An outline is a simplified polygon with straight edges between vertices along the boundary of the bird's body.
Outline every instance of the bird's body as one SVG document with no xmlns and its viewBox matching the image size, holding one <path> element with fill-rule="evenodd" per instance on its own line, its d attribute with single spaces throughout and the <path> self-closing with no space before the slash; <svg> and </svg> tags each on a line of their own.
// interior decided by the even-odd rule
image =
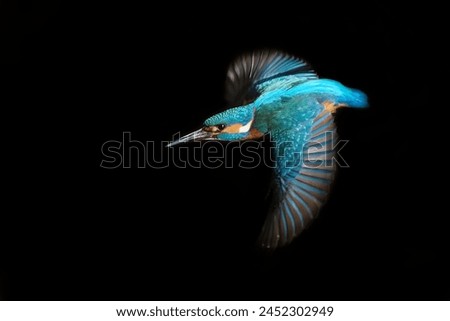
<svg viewBox="0 0 450 321">
<path fill-rule="evenodd" d="M 276 146 L 276 162 L 272 192 L 272 204 L 260 237 L 260 245 L 265 248 L 274 248 L 288 244 L 311 222 L 325 202 L 334 179 L 335 165 L 333 160 L 335 143 L 337 138 L 334 121 L 334 111 L 341 106 L 367 107 L 367 97 L 361 91 L 349 88 L 334 80 L 320 79 L 303 61 L 278 52 L 265 51 L 244 56 L 231 65 L 227 76 L 227 96 L 230 106 L 238 106 L 215 115 L 205 120 L 203 128 L 171 144 L 192 140 L 213 139 L 231 141 L 235 140 L 256 139 L 269 133 Z"/>
</svg>

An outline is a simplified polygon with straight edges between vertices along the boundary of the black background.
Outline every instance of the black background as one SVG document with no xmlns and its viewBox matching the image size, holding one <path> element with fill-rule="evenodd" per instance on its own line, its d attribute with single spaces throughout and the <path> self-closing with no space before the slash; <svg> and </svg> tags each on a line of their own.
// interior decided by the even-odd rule
<svg viewBox="0 0 450 321">
<path fill-rule="evenodd" d="M 10 300 L 347 300 L 450 300 L 447 220 L 445 210 L 437 209 L 437 186 L 428 183 L 426 179 L 444 164 L 428 153 L 424 119 L 433 89 L 429 74 L 435 59 L 423 7 L 396 9 L 370 1 L 359 6 L 298 3 L 295 7 L 281 3 L 241 5 L 213 3 L 203 6 L 191 3 L 162 5 L 125 2 L 62 3 L 42 0 L 40 4 L 2 3 L 2 78 L 6 81 L 2 89 L 2 119 L 6 130 L 4 145 L 6 200 L 2 214 L 2 252 L 0 270 L 0 298 Z M 337 117 L 341 138 L 351 140 L 342 153 L 351 168 L 341 169 L 330 200 L 315 223 L 291 245 L 270 255 L 261 254 L 254 246 L 265 215 L 264 200 L 271 171 L 262 165 L 255 169 L 137 168 L 136 154 L 131 162 L 132 168 L 100 169 L 102 143 L 121 139 L 123 132 L 130 132 L 133 140 L 162 142 L 170 139 L 174 133 L 196 130 L 205 118 L 224 109 L 223 88 L 227 66 L 240 53 L 259 48 L 277 48 L 308 60 L 321 77 L 334 79 L 367 92 L 372 108 L 365 110 L 343 110 Z"/>
</svg>

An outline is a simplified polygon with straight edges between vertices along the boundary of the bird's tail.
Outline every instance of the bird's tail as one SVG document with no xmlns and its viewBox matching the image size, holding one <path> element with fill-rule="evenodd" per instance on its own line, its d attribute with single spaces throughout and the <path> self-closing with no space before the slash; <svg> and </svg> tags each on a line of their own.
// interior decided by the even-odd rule
<svg viewBox="0 0 450 321">
<path fill-rule="evenodd" d="M 344 90 L 344 94 L 341 98 L 342 103 L 350 107 L 361 108 L 365 108 L 369 106 L 368 101 L 367 95 L 363 92 L 359 90 L 350 88 L 347 87 L 345 91 Z"/>
<path fill-rule="evenodd" d="M 315 92 L 323 94 L 323 99 L 332 102 L 337 105 L 344 106 L 359 108 L 364 108 L 369 106 L 368 101 L 367 95 L 360 90 L 347 87 L 339 82 L 333 80 L 325 79 L 319 79 L 310 81 L 301 86 L 301 90 L 305 92 Z"/>
</svg>

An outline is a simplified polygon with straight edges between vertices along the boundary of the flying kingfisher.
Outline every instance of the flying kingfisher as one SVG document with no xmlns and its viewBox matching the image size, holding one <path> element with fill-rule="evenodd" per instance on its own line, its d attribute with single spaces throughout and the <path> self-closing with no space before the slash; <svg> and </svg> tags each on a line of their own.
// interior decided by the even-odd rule
<svg viewBox="0 0 450 321">
<path fill-rule="evenodd" d="M 334 80 L 320 79 L 310 66 L 305 61 L 282 52 L 266 50 L 243 55 L 230 65 L 227 73 L 226 86 L 226 99 L 228 103 L 228 109 L 205 120 L 202 128 L 175 141 L 171 142 L 168 146 L 190 141 L 209 140 L 236 141 L 260 138 L 268 133 L 276 146 L 275 155 L 274 177 L 271 189 L 271 204 L 258 241 L 263 248 L 272 249 L 287 245 L 305 229 L 317 215 L 327 199 L 335 174 L 334 148 L 337 138 L 334 117 L 337 108 L 346 106 L 359 108 L 368 107 L 367 96 L 361 91 L 349 88 Z"/>
</svg>

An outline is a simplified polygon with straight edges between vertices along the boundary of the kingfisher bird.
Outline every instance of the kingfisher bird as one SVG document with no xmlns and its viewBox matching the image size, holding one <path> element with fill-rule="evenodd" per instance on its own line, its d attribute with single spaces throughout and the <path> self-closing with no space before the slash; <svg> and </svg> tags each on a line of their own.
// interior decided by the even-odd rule
<svg viewBox="0 0 450 321">
<path fill-rule="evenodd" d="M 341 107 L 350 107 L 361 108 L 368 107 L 368 98 L 362 91 L 347 87 L 337 81 L 328 79 L 320 79 L 310 65 L 300 58 L 275 50 L 262 50 L 242 55 L 232 63 L 228 70 L 225 84 L 227 105 L 228 109 L 205 120 L 202 128 L 168 144 L 168 147 L 184 142 L 205 140 L 236 141 L 257 139 L 269 134 L 275 146 L 275 161 L 273 178 L 270 190 L 271 200 L 269 209 L 258 240 L 260 246 L 267 249 L 273 249 L 290 244 L 312 221 L 318 214 L 328 197 L 335 176 L 336 166 L 333 158 L 335 154 L 334 147 L 337 141 L 336 126 L 334 120 L 336 110 Z"/>
</svg>

